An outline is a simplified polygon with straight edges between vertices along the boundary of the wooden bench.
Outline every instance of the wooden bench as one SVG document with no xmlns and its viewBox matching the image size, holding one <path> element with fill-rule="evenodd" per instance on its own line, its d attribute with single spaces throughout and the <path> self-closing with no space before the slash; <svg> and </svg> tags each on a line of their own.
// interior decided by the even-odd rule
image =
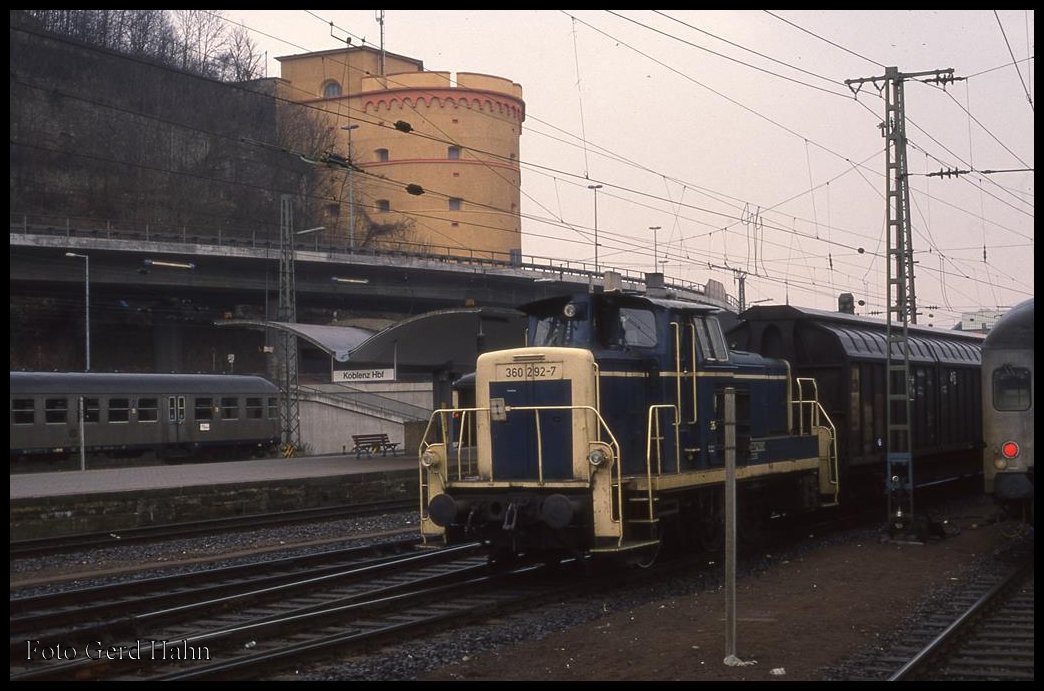
<svg viewBox="0 0 1044 691">
<path fill-rule="evenodd" d="M 356 454 L 356 458 L 360 458 L 362 453 L 365 452 L 370 456 L 377 451 L 382 451 L 382 456 L 386 456 L 389 450 L 395 453 L 398 442 L 390 442 L 388 435 L 385 433 L 377 433 L 373 434 L 368 434 L 352 435 L 352 439 L 354 444 L 352 451 Z"/>
</svg>

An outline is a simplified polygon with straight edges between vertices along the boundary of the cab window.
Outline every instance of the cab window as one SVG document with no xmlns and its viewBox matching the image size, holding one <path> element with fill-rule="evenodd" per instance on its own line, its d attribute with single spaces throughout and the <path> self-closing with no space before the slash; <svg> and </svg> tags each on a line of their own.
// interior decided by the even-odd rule
<svg viewBox="0 0 1044 691">
<path fill-rule="evenodd" d="M 719 322 L 713 317 L 698 316 L 692 319 L 701 354 L 704 360 L 722 362 L 727 362 L 729 358 L 729 353 Z"/>
<path fill-rule="evenodd" d="M 648 348 L 657 346 L 656 322 L 654 313 L 650 310 L 624 307 L 620 309 L 620 322 L 622 329 L 624 345 L 628 347 L 637 347 Z"/>
<path fill-rule="evenodd" d="M 994 408 L 1000 411 L 1021 411 L 1028 410 L 1031 405 L 1031 378 L 1030 371 L 1026 368 L 1014 367 L 1009 364 L 998 368 L 993 373 L 993 398 Z"/>
</svg>

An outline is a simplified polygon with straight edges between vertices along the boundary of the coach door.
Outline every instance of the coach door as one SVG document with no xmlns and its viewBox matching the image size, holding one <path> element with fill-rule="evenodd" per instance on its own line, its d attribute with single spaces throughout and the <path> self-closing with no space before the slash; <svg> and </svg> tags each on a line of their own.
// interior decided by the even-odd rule
<svg viewBox="0 0 1044 691">
<path fill-rule="evenodd" d="M 186 413 L 186 396 L 168 396 L 168 427 L 166 436 L 168 443 L 176 444 L 185 441 L 185 436 L 184 428 Z"/>
</svg>

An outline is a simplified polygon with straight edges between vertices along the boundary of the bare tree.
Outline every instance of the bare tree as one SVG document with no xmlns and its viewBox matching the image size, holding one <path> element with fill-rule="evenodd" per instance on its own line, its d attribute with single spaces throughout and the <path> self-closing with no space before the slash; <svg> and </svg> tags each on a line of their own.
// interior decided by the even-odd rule
<svg viewBox="0 0 1044 691">
<path fill-rule="evenodd" d="M 225 21 L 220 11 L 196 10 L 174 10 L 175 29 L 180 41 L 179 68 L 209 77 L 217 77 L 217 58 L 224 52 L 226 43 Z"/>
<path fill-rule="evenodd" d="M 264 75 L 264 55 L 250 39 L 247 30 L 240 26 L 235 26 L 227 33 L 226 50 L 218 57 L 219 69 L 219 78 L 223 81 L 246 81 L 259 78 Z"/>
<path fill-rule="evenodd" d="M 247 81 L 262 77 L 264 73 L 264 55 L 251 40 L 246 29 L 228 22 L 219 10 L 12 10 L 12 22 L 21 21 L 45 30 L 119 52 L 152 58 L 183 70 L 224 81 Z"/>
</svg>

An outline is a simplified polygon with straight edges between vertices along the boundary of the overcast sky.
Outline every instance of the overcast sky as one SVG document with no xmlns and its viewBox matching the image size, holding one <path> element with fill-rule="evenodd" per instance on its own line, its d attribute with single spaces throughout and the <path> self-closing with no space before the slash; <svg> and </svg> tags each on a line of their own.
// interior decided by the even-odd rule
<svg viewBox="0 0 1044 691">
<path fill-rule="evenodd" d="M 919 323 L 951 327 L 966 310 L 1012 306 L 1032 296 L 1034 281 L 1033 11 L 810 11 L 386 10 L 383 41 L 387 51 L 419 59 L 428 70 L 487 73 L 520 83 L 527 112 L 521 141 L 523 254 L 594 262 L 595 183 L 600 265 L 637 271 L 653 270 L 654 231 L 660 266 L 668 276 L 703 283 L 714 277 L 736 294 L 735 272 L 746 272 L 747 298 L 834 310 L 840 291 L 867 302 L 857 312 L 884 311 L 886 298 L 886 216 L 882 93 L 868 82 L 855 97 L 844 80 L 883 76 L 887 66 L 908 74 L 953 68 L 958 81 L 944 87 L 908 80 L 905 85 L 909 164 Z M 226 16 L 242 23 L 269 58 L 268 76 L 279 76 L 278 56 L 343 47 L 346 35 L 379 48 L 381 37 L 376 10 L 228 11 Z M 977 171 L 952 177 L 926 176 L 945 169 Z"/>
</svg>

